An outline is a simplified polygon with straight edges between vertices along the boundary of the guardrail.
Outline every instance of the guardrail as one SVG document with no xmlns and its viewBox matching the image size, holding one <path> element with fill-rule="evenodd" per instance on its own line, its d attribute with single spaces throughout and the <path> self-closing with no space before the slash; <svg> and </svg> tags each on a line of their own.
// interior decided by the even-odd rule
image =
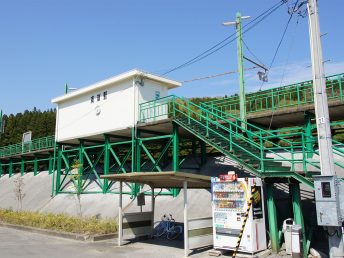
<svg viewBox="0 0 344 258">
<path fill-rule="evenodd" d="M 299 107 L 303 105 L 314 103 L 313 84 L 312 80 L 302 82 L 281 87 L 246 94 L 246 104 L 247 114 L 265 111 L 272 111 L 283 108 L 294 107 Z M 239 116 L 240 111 L 239 102 L 239 96 L 233 96 L 235 97 L 224 98 L 201 103 L 201 106 L 205 107 L 215 112 L 217 110 L 234 115 Z M 337 100 L 344 101 L 344 73 L 333 75 L 326 77 L 326 84 L 327 96 L 329 101 Z"/>
<path fill-rule="evenodd" d="M 23 144 L 19 143 L 2 147 L 0 149 L 0 158 L 10 156 L 37 151 L 47 149 L 54 148 L 55 144 L 55 136 L 53 135 L 54 136 L 49 136 L 35 139 L 28 143 Z"/>
</svg>

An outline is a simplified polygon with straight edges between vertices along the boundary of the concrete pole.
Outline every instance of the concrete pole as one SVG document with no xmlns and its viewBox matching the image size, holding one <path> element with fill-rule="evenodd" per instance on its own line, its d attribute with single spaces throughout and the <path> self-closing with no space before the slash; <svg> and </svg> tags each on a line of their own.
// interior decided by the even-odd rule
<svg viewBox="0 0 344 258">
<path fill-rule="evenodd" d="M 240 118 L 243 122 L 240 126 L 244 129 L 246 129 L 247 125 L 246 124 L 246 98 L 245 94 L 244 77 L 243 58 L 242 37 L 242 19 L 247 19 L 250 17 L 248 16 L 241 16 L 241 12 L 237 12 L 235 22 L 227 22 L 223 23 L 223 25 L 228 26 L 234 25 L 236 26 L 237 48 L 238 64 L 239 82 L 239 96 L 240 114 Z"/>
<path fill-rule="evenodd" d="M 183 183 L 183 187 L 184 203 L 184 251 L 185 257 L 188 257 L 189 248 L 188 235 L 188 210 L 187 193 L 187 183 L 186 179 Z"/>
<path fill-rule="evenodd" d="M 119 199 L 118 222 L 118 246 L 120 246 L 122 245 L 123 227 L 122 222 L 123 224 L 123 220 L 122 215 L 123 217 L 122 210 L 122 198 L 123 184 L 121 180 L 120 183 L 120 192 Z"/>
<path fill-rule="evenodd" d="M 331 175 L 329 176 L 336 175 L 334 166 L 334 162 L 332 146 L 332 141 L 328 105 L 326 90 L 326 81 L 324 72 L 321 39 L 317 0 L 308 0 L 307 6 L 308 10 L 309 20 L 310 46 L 311 50 L 312 66 L 313 77 L 314 97 L 315 111 L 317 128 L 320 159 L 321 175 L 326 176 Z M 344 257 L 344 247 L 342 239 L 336 234 L 332 233 L 336 231 L 341 232 L 341 227 L 328 227 L 328 232 L 334 236 L 329 236 L 329 249 L 330 257 Z"/>
<path fill-rule="evenodd" d="M 242 129 L 246 129 L 246 103 L 245 88 L 244 79 L 243 58 L 242 37 L 242 20 L 241 13 L 237 11 L 236 17 L 236 21 L 237 41 L 237 45 L 238 63 L 239 83 L 240 88 L 239 91 L 240 111 L 240 118 L 243 122 L 241 125 Z"/>
</svg>

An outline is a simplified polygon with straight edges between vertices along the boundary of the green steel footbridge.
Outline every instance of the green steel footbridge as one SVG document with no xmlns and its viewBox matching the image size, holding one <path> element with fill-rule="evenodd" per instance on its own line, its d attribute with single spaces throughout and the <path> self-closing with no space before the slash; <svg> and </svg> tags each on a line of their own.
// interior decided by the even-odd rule
<svg viewBox="0 0 344 258">
<path fill-rule="evenodd" d="M 102 139 L 90 137 L 67 142 L 56 142 L 53 136 L 36 139 L 29 143 L 11 145 L 0 148 L 0 175 L 12 176 L 16 173 L 24 174 L 32 170 L 36 176 L 40 171 L 48 171 L 52 176 L 52 194 L 69 193 L 119 193 L 115 184 L 99 177 L 102 175 L 146 171 L 160 172 L 166 170 L 177 171 L 191 169 L 196 172 L 205 164 L 209 155 L 224 155 L 249 174 L 263 178 L 267 185 L 267 199 L 270 231 L 273 248 L 278 249 L 278 234 L 276 205 L 273 195 L 274 183 L 289 183 L 294 215 L 296 222 L 303 225 L 303 218 L 301 210 L 300 183 L 313 188 L 313 175 L 319 174 L 320 166 L 318 157 L 316 127 L 314 120 L 313 81 L 306 81 L 299 83 L 252 93 L 246 95 L 247 123 L 239 119 L 239 100 L 237 96 L 198 103 L 173 95 L 140 104 L 139 111 L 140 119 L 136 127 L 121 130 L 113 134 L 103 134 Z M 344 73 L 327 77 L 327 90 L 333 133 L 340 135 L 344 130 L 344 96 Z M 344 145 L 340 138 L 333 138 L 333 147 L 336 168 L 344 171 Z M 135 197 L 140 189 L 139 185 L 131 184 L 127 193 Z M 185 161 L 190 157 L 196 159 L 196 167 L 185 167 Z M 169 189 L 162 193 L 177 196 L 179 189 Z"/>
</svg>

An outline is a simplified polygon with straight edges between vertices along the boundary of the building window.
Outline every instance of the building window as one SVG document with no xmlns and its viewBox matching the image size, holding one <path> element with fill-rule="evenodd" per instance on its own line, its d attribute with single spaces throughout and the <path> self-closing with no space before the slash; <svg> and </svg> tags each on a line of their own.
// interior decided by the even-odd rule
<svg viewBox="0 0 344 258">
<path fill-rule="evenodd" d="M 160 97 L 160 91 L 155 91 L 155 99 L 159 99 Z"/>
<path fill-rule="evenodd" d="M 94 103 L 94 96 L 91 96 L 91 103 Z"/>
<path fill-rule="evenodd" d="M 106 100 L 107 98 L 107 91 L 104 91 L 103 94 L 103 99 Z"/>
<path fill-rule="evenodd" d="M 101 95 L 102 94 L 97 94 L 97 101 L 100 101 Z"/>
</svg>

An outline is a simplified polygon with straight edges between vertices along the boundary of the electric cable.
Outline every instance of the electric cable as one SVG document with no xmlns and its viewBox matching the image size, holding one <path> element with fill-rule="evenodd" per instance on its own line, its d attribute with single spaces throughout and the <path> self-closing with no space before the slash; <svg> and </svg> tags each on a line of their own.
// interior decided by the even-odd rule
<svg viewBox="0 0 344 258">
<path fill-rule="evenodd" d="M 190 65 L 201 60 L 214 53 L 218 51 L 232 42 L 236 39 L 236 37 L 228 42 L 226 44 L 225 42 L 230 39 L 237 34 L 236 33 L 236 32 L 229 36 L 219 42 L 210 48 L 193 58 L 187 61 L 182 64 L 175 67 L 162 74 L 163 75 L 165 75 Z M 256 23 L 253 27 L 263 20 L 268 16 L 275 11 L 280 7 L 288 1 L 286 0 L 282 0 L 275 4 L 271 7 L 266 10 L 254 19 L 249 22 L 242 27 L 245 28 L 251 24 L 252 23 L 259 19 L 263 16 L 263 19 L 262 19 Z"/>
<path fill-rule="evenodd" d="M 284 39 L 290 23 L 295 13 L 296 12 L 292 11 L 285 27 L 280 40 L 275 51 L 268 70 L 270 70 L 272 67 L 274 63 L 277 56 L 279 50 Z M 295 10 L 296 7 L 300 0 L 299 0 L 295 2 L 293 10 Z M 259 91 L 261 91 L 262 88 L 265 82 L 263 81 L 260 87 Z"/>
<path fill-rule="evenodd" d="M 189 83 L 195 81 L 209 79 L 223 76 L 236 73 L 239 71 L 237 70 L 233 70 L 235 71 L 230 71 L 218 74 L 211 75 L 203 77 L 199 77 L 195 78 L 182 81 L 180 82 L 185 83 Z M 253 67 L 243 69 L 246 71 L 251 70 L 258 68 L 256 67 L 258 66 L 253 66 Z"/>
<path fill-rule="evenodd" d="M 243 38 L 242 41 L 245 47 L 248 51 L 250 53 L 251 53 L 252 56 L 263 66 L 265 66 L 263 62 L 258 58 L 248 46 L 244 40 Z"/>
<path fill-rule="evenodd" d="M 238 38 L 236 37 L 234 38 L 228 42 L 207 54 L 199 58 L 198 59 L 191 62 L 186 66 L 188 66 L 200 61 L 211 55 L 220 50 L 226 46 L 233 42 Z M 277 8 L 275 9 L 264 16 L 257 22 L 247 29 L 245 30 L 243 30 L 242 35 L 249 31 L 257 25 L 262 21 L 265 19 L 275 11 L 277 10 Z M 243 27 L 245 27 L 244 25 Z M 184 67 L 186 67 L 185 65 Z"/>
<path fill-rule="evenodd" d="M 279 89 L 282 85 L 285 75 L 286 68 L 289 62 L 289 59 L 292 48 L 293 48 L 296 34 L 296 29 L 299 23 L 299 16 L 296 22 L 296 26 L 294 27 L 294 31 L 293 33 L 291 42 L 288 50 L 287 59 L 285 64 L 283 68 L 282 75 L 279 87 L 278 87 Z M 272 113 L 268 129 L 270 130 L 272 125 L 275 110 L 273 110 Z M 273 100 L 272 98 L 272 102 L 275 102 L 274 98 Z M 277 91 L 278 93 L 278 90 Z M 275 104 L 274 105 L 275 107 Z"/>
</svg>

